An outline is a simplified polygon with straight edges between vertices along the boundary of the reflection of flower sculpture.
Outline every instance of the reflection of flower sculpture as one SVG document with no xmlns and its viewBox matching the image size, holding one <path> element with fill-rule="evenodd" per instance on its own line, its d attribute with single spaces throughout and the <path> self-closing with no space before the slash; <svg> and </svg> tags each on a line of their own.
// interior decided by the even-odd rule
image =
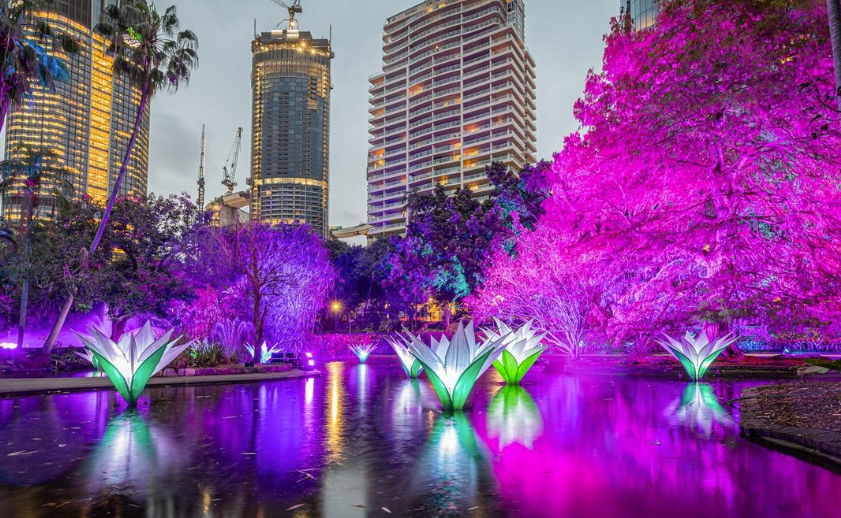
<svg viewBox="0 0 841 518">
<path fill-rule="evenodd" d="M 732 419 L 728 411 L 721 406 L 710 385 L 706 383 L 695 383 L 687 386 L 684 391 L 681 398 L 670 405 L 665 412 L 667 416 L 676 417 L 679 422 L 691 428 L 700 430 L 707 439 L 711 434 L 713 422 L 718 422 L 724 424 L 731 423 Z"/>
<path fill-rule="evenodd" d="M 191 345 L 191 342 L 180 346 L 174 344 L 180 339 L 170 340 L 174 330 L 170 330 L 156 340 L 149 321 L 140 330 L 135 333 L 131 332 L 123 334 L 116 343 L 97 329 L 90 329 L 91 336 L 80 336 L 83 343 L 92 352 L 93 356 L 119 392 L 131 407 L 135 406 L 138 398 L 151 377 L 165 367 Z"/>
<path fill-rule="evenodd" d="M 408 335 L 410 352 L 422 365 L 445 409 L 450 410 L 462 410 L 476 381 L 502 353 L 506 345 L 507 336 L 486 340 L 480 347 L 476 342 L 473 324 L 464 325 L 460 323 L 451 341 L 444 337 L 439 341 L 432 339 L 432 348 L 428 347 L 415 336 Z"/>
<path fill-rule="evenodd" d="M 408 344 L 410 343 L 407 339 L 400 335 L 395 338 L 389 338 L 388 341 L 400 359 L 401 365 L 408 378 L 415 379 L 419 376 L 422 370 L 422 367 L 419 361 L 413 356 L 409 350 Z"/>
<path fill-rule="evenodd" d="M 175 443 L 172 436 L 161 426 L 156 426 L 138 413 L 132 412 L 115 417 L 108 425 L 101 440 L 88 460 L 85 479 L 95 486 L 89 489 L 96 494 L 103 489 L 130 485 L 142 492 L 143 485 L 157 492 L 166 491 L 167 484 L 159 483 L 181 471 L 179 467 L 186 461 L 184 446 Z"/>
<path fill-rule="evenodd" d="M 499 449 L 501 450 L 510 444 L 517 443 L 521 444 L 527 448 L 532 449 L 534 441 L 543 433 L 543 420 L 540 412 L 532 396 L 522 387 L 514 385 L 508 385 L 499 389 L 487 411 L 487 423 L 488 435 L 499 439 Z"/>
<path fill-rule="evenodd" d="M 539 357 L 545 350 L 541 343 L 546 335 L 531 328 L 532 322 L 526 324 L 515 331 L 506 324 L 498 319 L 494 319 L 497 327 L 497 332 L 487 329 L 482 330 L 489 339 L 497 340 L 507 336 L 505 341 L 507 345 L 500 358 L 492 364 L 508 384 L 518 385 L 522 379 Z"/>
<path fill-rule="evenodd" d="M 713 361 L 730 345 L 739 339 L 730 333 L 714 342 L 709 341 L 706 331 L 702 331 L 697 338 L 687 331 L 681 343 L 665 334 L 668 341 L 657 340 L 662 346 L 683 365 L 690 377 L 695 381 L 700 381 Z"/>
<path fill-rule="evenodd" d="M 358 357 L 360 363 L 364 364 L 367 360 L 370 355 L 376 348 L 373 344 L 359 344 L 357 345 L 353 345 L 349 347 L 352 352 Z"/>
<path fill-rule="evenodd" d="M 270 348 L 268 348 L 267 342 L 264 341 L 260 349 L 261 356 L 260 357 L 260 364 L 268 364 L 271 360 L 274 353 L 280 350 L 279 344 L 276 344 Z M 256 359 L 256 353 L 257 351 L 255 347 L 249 344 L 246 344 L 245 347 L 248 353 L 252 359 Z"/>
</svg>

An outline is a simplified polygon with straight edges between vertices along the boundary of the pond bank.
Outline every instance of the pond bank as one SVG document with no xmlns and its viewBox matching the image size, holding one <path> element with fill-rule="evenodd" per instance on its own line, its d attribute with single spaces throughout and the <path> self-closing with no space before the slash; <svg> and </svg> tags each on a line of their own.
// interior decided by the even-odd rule
<svg viewBox="0 0 841 518">
<path fill-rule="evenodd" d="M 586 356 L 574 361 L 561 357 L 548 357 L 543 361 L 547 372 L 555 373 L 659 377 L 669 377 L 677 379 L 690 380 L 684 369 L 676 360 L 663 355 L 649 357 L 639 360 L 615 356 Z M 742 358 L 731 360 L 720 358 L 710 367 L 705 379 L 798 379 L 797 369 L 805 363 L 799 358 L 776 356 L 759 356 L 749 355 Z"/>
<path fill-rule="evenodd" d="M 106 376 L 83 378 L 20 378 L 0 379 L 0 395 L 7 395 L 33 393 L 47 393 L 61 391 L 82 391 L 108 389 L 113 389 L 113 385 Z M 221 384 L 244 383 L 312 377 L 321 375 L 319 371 L 303 371 L 294 369 L 281 372 L 265 372 L 234 374 L 212 374 L 185 376 L 155 376 L 149 380 L 148 386 L 168 386 L 210 384 Z"/>
<path fill-rule="evenodd" d="M 823 463 L 831 463 L 841 469 L 841 383 L 807 382 L 797 382 L 756 387 L 745 390 L 739 400 L 741 417 L 740 425 L 742 436 L 798 456 L 806 456 Z"/>
</svg>

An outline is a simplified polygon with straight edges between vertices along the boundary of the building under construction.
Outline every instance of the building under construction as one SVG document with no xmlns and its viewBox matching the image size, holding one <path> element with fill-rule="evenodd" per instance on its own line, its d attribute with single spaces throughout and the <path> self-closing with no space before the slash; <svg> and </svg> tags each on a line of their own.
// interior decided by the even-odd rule
<svg viewBox="0 0 841 518">
<path fill-rule="evenodd" d="M 294 15 L 302 11 L 298 0 L 291 7 L 277 1 L 289 10 L 288 29 L 257 33 L 252 43 L 253 62 L 252 79 L 253 94 L 251 190 L 251 219 L 272 223 L 309 224 L 318 234 L 327 235 L 328 229 L 329 147 L 331 72 L 331 61 L 334 56 L 329 39 L 314 39 L 311 33 L 299 30 Z"/>
</svg>

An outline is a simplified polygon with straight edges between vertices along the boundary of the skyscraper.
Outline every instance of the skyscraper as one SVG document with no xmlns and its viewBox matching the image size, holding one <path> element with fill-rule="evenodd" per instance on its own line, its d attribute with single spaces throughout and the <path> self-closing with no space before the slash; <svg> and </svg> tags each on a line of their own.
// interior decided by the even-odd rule
<svg viewBox="0 0 841 518">
<path fill-rule="evenodd" d="M 370 78 L 370 144 L 367 173 L 369 238 L 373 239 L 405 232 L 407 221 L 407 200 L 412 192 L 430 192 L 438 183 L 454 189 L 466 185 L 480 197 L 491 189 L 484 167 L 496 160 L 515 170 L 535 161 L 536 145 L 535 63 L 524 43 L 525 12 L 523 0 L 427 0 L 388 19 L 383 28 L 383 70 Z"/>
<path fill-rule="evenodd" d="M 636 30 L 644 29 L 654 25 L 659 11 L 659 0 L 622 0 L 622 6 L 629 15 L 633 23 Z"/>
<path fill-rule="evenodd" d="M 287 30 L 275 30 L 257 35 L 252 43 L 253 65 L 252 75 L 253 105 L 252 128 L 251 219 L 272 223 L 278 222 L 308 224 L 319 234 L 326 236 L 328 231 L 329 152 L 331 72 L 331 61 L 334 56 L 329 39 L 314 39 L 311 33 L 297 30 L 296 21 Z"/>
<path fill-rule="evenodd" d="M 74 194 L 78 197 L 86 194 L 100 203 L 105 202 L 118 175 L 137 114 L 140 92 L 112 70 L 113 61 L 107 51 L 107 44 L 101 36 L 94 33 L 93 28 L 99 21 L 103 8 L 115 0 L 59 0 L 49 12 L 36 13 L 36 17 L 47 21 L 56 31 L 69 35 L 79 43 L 79 51 L 73 55 L 57 51 L 70 69 L 69 81 L 56 82 L 54 91 L 38 86 L 24 104 L 11 110 L 6 126 L 5 156 L 12 159 L 21 157 L 20 144 L 52 150 L 56 154 L 59 165 L 68 169 Z M 147 190 L 149 131 L 149 114 L 147 110 L 120 192 L 145 195 Z M 7 220 L 18 220 L 21 201 L 12 193 L 3 199 L 3 213 Z M 51 211 L 55 201 L 49 195 L 54 189 L 46 185 L 40 202 L 43 212 Z"/>
</svg>

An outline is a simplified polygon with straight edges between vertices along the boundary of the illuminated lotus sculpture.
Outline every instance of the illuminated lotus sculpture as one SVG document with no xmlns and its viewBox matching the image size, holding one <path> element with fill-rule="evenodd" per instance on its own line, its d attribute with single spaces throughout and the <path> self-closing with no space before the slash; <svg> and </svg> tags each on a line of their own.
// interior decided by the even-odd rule
<svg viewBox="0 0 841 518">
<path fill-rule="evenodd" d="M 268 347 L 267 342 L 264 341 L 260 349 L 260 364 L 266 364 L 270 362 L 273 354 L 280 350 L 279 344 L 276 344 L 270 348 Z M 245 344 L 246 350 L 253 360 L 255 360 L 257 351 L 255 347 L 249 344 Z"/>
<path fill-rule="evenodd" d="M 531 328 L 533 322 L 529 322 L 515 331 L 506 324 L 498 319 L 494 319 L 498 332 L 483 328 L 483 332 L 489 340 L 499 340 L 505 337 L 506 348 L 500 357 L 493 364 L 496 369 L 507 383 L 511 385 L 519 385 L 525 375 L 545 350 L 541 342 L 546 335 Z"/>
<path fill-rule="evenodd" d="M 132 407 L 136 406 L 137 400 L 151 377 L 162 370 L 192 344 L 192 341 L 180 346 L 175 345 L 181 337 L 171 341 L 172 329 L 156 340 L 149 321 L 138 331 L 123 334 L 116 343 L 97 329 L 89 328 L 91 336 L 79 335 L 83 343 L 91 352 L 93 357 L 114 385 L 117 390 Z"/>
<path fill-rule="evenodd" d="M 353 345 L 349 347 L 352 352 L 358 357 L 360 363 L 365 364 L 367 360 L 370 355 L 376 348 L 373 344 L 359 344 L 357 345 Z"/>
<path fill-rule="evenodd" d="M 397 339 L 389 338 L 388 341 L 400 359 L 401 365 L 404 371 L 409 379 L 417 379 L 423 369 L 420 362 L 415 358 L 409 350 L 409 342 L 402 336 L 398 335 Z"/>
<path fill-rule="evenodd" d="M 439 341 L 432 339 L 432 347 L 427 347 L 419 338 L 407 334 L 409 351 L 420 363 L 430 380 L 436 393 L 446 410 L 462 410 L 476 381 L 493 363 L 503 352 L 506 346 L 507 335 L 496 339 L 487 339 L 481 345 L 477 345 L 473 323 L 466 326 L 460 323 L 451 341 L 444 337 Z"/>
<path fill-rule="evenodd" d="M 681 363 L 691 378 L 696 382 L 701 380 L 712 363 L 727 347 L 739 339 L 731 333 L 713 342 L 710 341 L 704 330 L 697 338 L 688 331 L 680 342 L 666 335 L 667 341 L 658 340 L 659 344 Z"/>
<path fill-rule="evenodd" d="M 90 349 L 86 348 L 81 351 L 75 351 L 75 354 L 79 357 L 91 363 L 96 370 L 99 370 L 98 361 Z"/>
</svg>

